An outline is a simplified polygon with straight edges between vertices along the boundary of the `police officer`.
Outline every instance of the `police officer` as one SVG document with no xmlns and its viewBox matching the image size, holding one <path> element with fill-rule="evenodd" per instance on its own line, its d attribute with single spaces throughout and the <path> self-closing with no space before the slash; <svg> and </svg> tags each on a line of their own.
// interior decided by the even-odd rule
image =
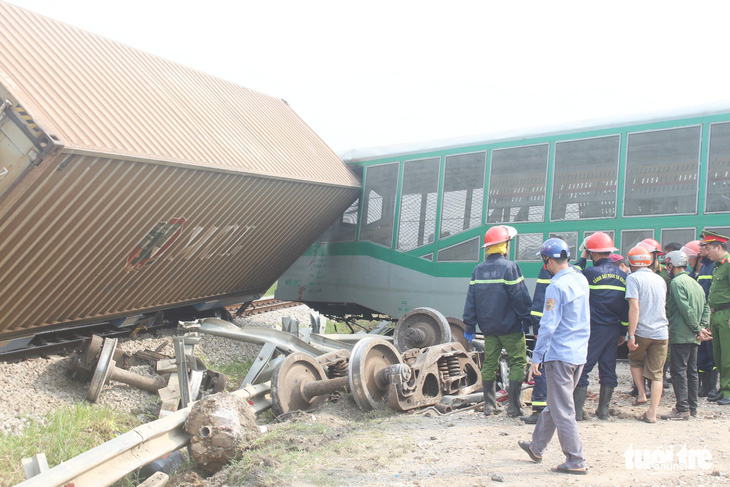
<svg viewBox="0 0 730 487">
<path fill-rule="evenodd" d="M 702 287 L 705 293 L 706 299 L 709 298 L 709 294 L 714 267 L 714 263 L 708 256 L 708 247 L 703 233 L 699 241 L 693 241 L 686 244 L 682 249 L 690 258 L 690 262 L 693 266 L 693 270 L 692 275 Z M 718 372 L 713 358 L 712 345 L 712 341 L 703 341 L 699 347 L 697 355 L 697 362 L 700 385 L 698 397 L 713 397 L 716 401 L 721 397 L 717 389 L 717 384 Z M 696 260 L 692 260 L 691 254 L 696 254 Z"/>
<path fill-rule="evenodd" d="M 496 413 L 495 375 L 502 350 L 506 350 L 510 365 L 508 393 L 508 415 L 515 417 L 523 414 L 520 403 L 520 395 L 526 367 L 526 345 L 524 329 L 529 327 L 531 301 L 520 267 L 506 257 L 509 251 L 509 243 L 517 233 L 514 228 L 501 225 L 490 228 L 485 235 L 483 248 L 486 248 L 486 260 L 475 267 L 468 290 L 463 317 L 466 326 L 465 335 L 468 339 L 473 339 L 477 324 L 484 336 L 485 346 L 485 354 L 482 372 L 485 404 L 484 415 L 490 415 Z"/>
<path fill-rule="evenodd" d="M 616 363 L 618 346 L 623 343 L 628 323 L 628 305 L 625 299 L 626 273 L 616 267 L 609 257 L 616 249 L 610 236 L 603 232 L 596 232 L 586 239 L 584 250 L 577 265 L 583 268 L 583 274 L 588 280 L 590 292 L 590 316 L 591 328 L 587 359 L 574 394 L 576 420 L 583 421 L 583 410 L 589 382 L 588 377 L 594 366 L 598 363 L 600 386 L 599 404 L 596 414 L 599 419 L 606 420 L 609 416 L 609 405 L 614 389 L 618 384 L 616 373 Z M 587 267 L 585 261 L 589 256 L 593 261 L 593 267 Z"/>
<path fill-rule="evenodd" d="M 710 318 L 710 329 L 712 336 L 714 363 L 719 367 L 720 383 L 720 398 L 716 400 L 719 405 L 730 405 L 730 261 L 730 255 L 727 251 L 727 245 L 728 237 L 707 230 L 703 232 L 704 239 L 709 248 L 708 253 L 709 258 L 715 262 L 713 277 L 708 299 L 711 313 Z M 714 398 L 708 396 L 708 401 Z"/>
</svg>

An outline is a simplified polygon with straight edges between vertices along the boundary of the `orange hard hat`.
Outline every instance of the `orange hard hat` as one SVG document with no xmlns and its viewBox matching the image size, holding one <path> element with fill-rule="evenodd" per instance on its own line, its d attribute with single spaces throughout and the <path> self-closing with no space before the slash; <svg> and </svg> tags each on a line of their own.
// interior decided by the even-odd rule
<svg viewBox="0 0 730 487">
<path fill-rule="evenodd" d="M 659 242 L 651 238 L 647 238 L 636 244 L 645 248 L 650 252 L 655 252 L 663 256 L 664 252 Z"/>
<path fill-rule="evenodd" d="M 498 225 L 490 228 L 486 233 L 484 239 L 484 245 L 481 247 L 483 248 L 495 245 L 506 242 L 510 240 L 514 237 L 516 233 L 513 228 L 502 225 Z"/>
<path fill-rule="evenodd" d="M 594 252 L 613 252 L 618 250 L 614 245 L 613 239 L 607 234 L 599 231 L 589 236 L 585 241 L 585 247 L 587 251 Z"/>
<path fill-rule="evenodd" d="M 635 247 L 630 250 L 628 256 L 629 261 L 632 266 L 641 267 L 647 267 L 651 265 L 652 261 L 652 256 L 650 251 L 646 247 L 639 244 Z"/>
<path fill-rule="evenodd" d="M 699 240 L 694 240 L 685 244 L 680 250 L 686 254 L 689 258 L 693 258 L 700 254 L 700 244 Z"/>
</svg>

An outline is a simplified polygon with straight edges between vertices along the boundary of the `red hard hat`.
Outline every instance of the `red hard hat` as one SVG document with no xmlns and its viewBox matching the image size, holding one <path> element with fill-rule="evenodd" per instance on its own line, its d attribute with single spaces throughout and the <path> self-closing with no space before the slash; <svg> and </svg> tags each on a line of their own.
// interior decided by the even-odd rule
<svg viewBox="0 0 730 487">
<path fill-rule="evenodd" d="M 664 251 L 663 251 L 659 242 L 651 238 L 647 238 L 636 244 L 645 248 L 650 252 L 656 252 L 660 255 L 664 255 Z"/>
<path fill-rule="evenodd" d="M 641 267 L 647 267 L 651 265 L 652 261 L 652 257 L 650 251 L 644 246 L 640 244 L 630 250 L 628 256 L 629 261 L 632 266 Z"/>
<path fill-rule="evenodd" d="M 690 258 L 696 257 L 700 252 L 700 245 L 699 240 L 694 240 L 685 244 L 680 250 L 686 254 Z"/>
<path fill-rule="evenodd" d="M 505 226 L 499 225 L 490 228 L 486 233 L 484 239 L 484 245 L 481 247 L 483 248 L 495 245 L 506 242 L 512 239 L 514 237 L 510 233 L 509 229 Z"/>
<path fill-rule="evenodd" d="M 614 246 L 612 238 L 607 234 L 599 231 L 589 236 L 585 241 L 585 247 L 588 251 L 593 252 L 613 252 L 617 250 Z"/>
</svg>

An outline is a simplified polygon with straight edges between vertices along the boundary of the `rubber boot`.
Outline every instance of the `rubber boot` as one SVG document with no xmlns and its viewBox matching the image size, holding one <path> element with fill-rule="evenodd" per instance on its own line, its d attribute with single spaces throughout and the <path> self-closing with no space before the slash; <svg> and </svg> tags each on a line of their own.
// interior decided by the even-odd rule
<svg viewBox="0 0 730 487">
<path fill-rule="evenodd" d="M 614 388 L 602 384 L 600 387 L 599 405 L 596 411 L 596 415 L 599 419 L 604 420 L 609 420 L 609 407 Z"/>
<path fill-rule="evenodd" d="M 521 407 L 520 395 L 521 395 L 522 382 L 510 380 L 509 382 L 508 395 L 508 410 L 507 414 L 511 417 L 518 417 L 524 415 L 524 413 Z"/>
<path fill-rule="evenodd" d="M 538 410 L 537 410 L 533 408 L 532 411 L 531 415 L 527 416 L 520 416 L 519 419 L 526 424 L 536 424 L 539 418 L 542 408 Z"/>
<path fill-rule="evenodd" d="M 574 389 L 573 395 L 575 407 L 575 415 L 576 421 L 583 421 L 583 407 L 586 399 L 587 391 L 587 386 L 579 386 Z"/>
<path fill-rule="evenodd" d="M 722 393 L 716 389 L 717 385 L 718 377 L 718 372 L 716 368 L 711 371 L 710 378 L 709 383 L 710 381 L 710 386 L 707 398 L 708 401 L 713 402 L 717 401 L 723 397 Z"/>
<path fill-rule="evenodd" d="M 489 416 L 497 413 L 496 394 L 495 385 L 495 381 L 483 381 L 484 405 L 484 415 Z"/>
<path fill-rule="evenodd" d="M 702 371 L 698 373 L 699 379 L 699 384 L 698 397 L 707 397 L 710 392 L 716 388 L 711 386 L 711 377 L 712 371 L 707 371 Z"/>
</svg>

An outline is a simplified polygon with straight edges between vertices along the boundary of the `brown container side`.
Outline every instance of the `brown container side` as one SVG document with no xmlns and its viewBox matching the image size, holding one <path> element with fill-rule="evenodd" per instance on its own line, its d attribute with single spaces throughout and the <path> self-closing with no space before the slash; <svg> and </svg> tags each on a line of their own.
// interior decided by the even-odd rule
<svg viewBox="0 0 730 487">
<path fill-rule="evenodd" d="M 64 168 L 44 172 L 26 197 L 9 208 L 0 222 L 0 272 L 4 277 L 0 285 L 0 334 L 32 330 L 54 324 L 98 320 L 234 295 L 262 293 L 354 199 L 360 190 L 294 181 L 83 156 L 66 161 L 64 153 L 53 162 L 65 161 Z"/>
</svg>

